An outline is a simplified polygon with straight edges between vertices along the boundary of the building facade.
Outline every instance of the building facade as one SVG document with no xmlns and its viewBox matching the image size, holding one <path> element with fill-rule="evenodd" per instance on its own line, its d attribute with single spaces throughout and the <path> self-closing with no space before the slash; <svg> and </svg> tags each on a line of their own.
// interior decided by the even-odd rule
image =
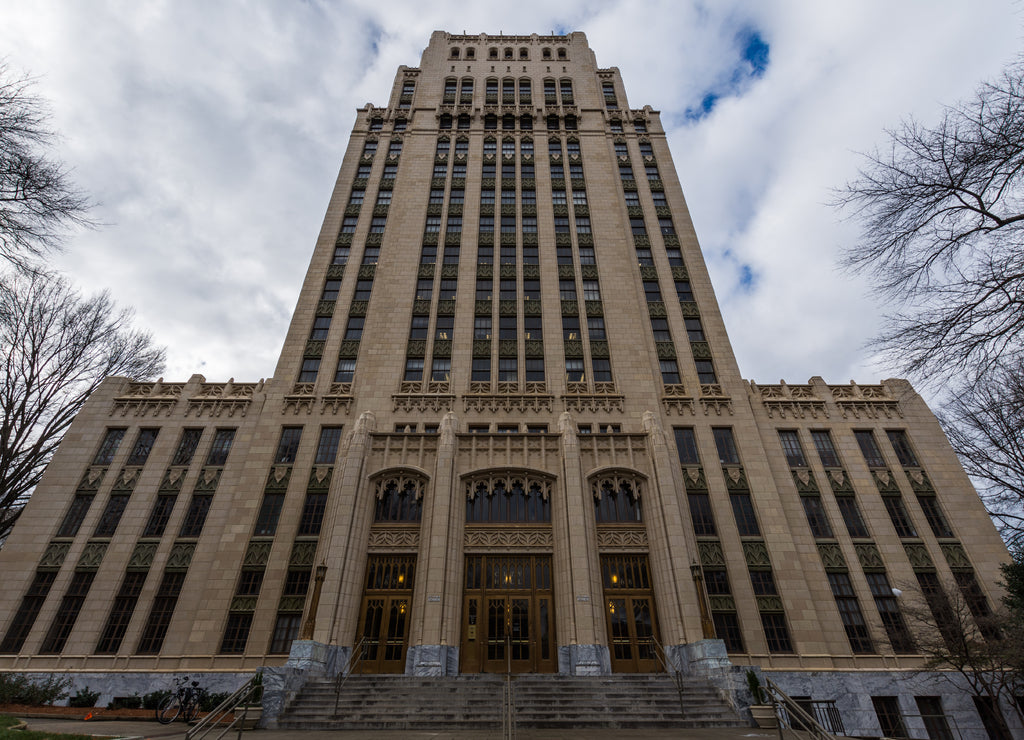
<svg viewBox="0 0 1024 740">
<path fill-rule="evenodd" d="M 345 661 L 361 639 L 366 648 L 356 670 L 436 675 L 497 671 L 597 674 L 661 670 L 659 654 L 692 671 L 731 664 L 759 666 L 802 695 L 864 687 L 912 715 L 916 696 L 894 683 L 922 665 L 899 591 L 955 583 L 978 616 L 999 600 L 998 569 L 1008 554 L 930 410 L 907 382 L 759 384 L 741 379 L 656 110 L 631 108 L 617 68 L 599 68 L 584 36 L 459 36 L 435 32 L 418 68 L 400 67 L 387 104 L 360 109 L 274 376 L 258 383 L 107 380 L 79 415 L 0 556 L 6 595 L 0 603 L 0 670 L 130 676 L 153 683 L 177 671 L 234 677 L 258 667 Z M 878 707 L 865 698 L 863 728 L 877 728 Z"/>
</svg>

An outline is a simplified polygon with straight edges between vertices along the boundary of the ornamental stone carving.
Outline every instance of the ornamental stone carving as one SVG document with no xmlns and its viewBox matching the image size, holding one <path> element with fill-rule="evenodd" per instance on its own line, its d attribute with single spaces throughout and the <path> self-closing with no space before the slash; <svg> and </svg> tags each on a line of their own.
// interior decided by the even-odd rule
<svg viewBox="0 0 1024 740">
<path fill-rule="evenodd" d="M 710 607 L 713 612 L 733 612 L 736 610 L 734 598 L 730 595 L 710 595 L 708 596 Z"/>
<path fill-rule="evenodd" d="M 194 488 L 194 492 L 210 493 L 216 491 L 222 472 L 222 468 L 218 467 L 204 467 L 201 471 Z"/>
<path fill-rule="evenodd" d="M 368 545 L 370 550 L 380 551 L 384 550 L 388 551 L 403 550 L 408 551 L 418 549 L 420 538 L 419 526 L 415 528 L 393 528 L 375 527 L 371 529 Z"/>
<path fill-rule="evenodd" d="M 96 467 L 94 466 L 87 469 L 77 487 L 77 492 L 82 493 L 96 492 L 99 488 L 106 471 L 106 467 Z"/>
<path fill-rule="evenodd" d="M 415 500 L 422 500 L 427 483 L 426 477 L 416 471 L 403 469 L 394 469 L 375 474 L 374 487 L 374 495 L 377 500 L 383 500 L 389 490 L 395 490 L 402 491 L 413 490 Z"/>
<path fill-rule="evenodd" d="M 643 528 L 625 528 L 617 526 L 598 526 L 597 533 L 597 542 L 600 550 L 639 550 L 646 551 L 648 547 L 647 531 Z"/>
<path fill-rule="evenodd" d="M 840 469 L 828 469 L 828 476 L 831 487 L 834 493 L 847 493 L 852 494 L 854 491 L 851 480 L 844 470 Z"/>
<path fill-rule="evenodd" d="M 591 492 L 595 500 L 600 500 L 603 495 L 619 492 L 626 492 L 634 499 L 639 499 L 641 495 L 641 490 L 645 482 L 645 478 L 639 474 L 626 470 L 609 471 L 605 470 L 598 475 L 590 477 Z"/>
<path fill-rule="evenodd" d="M 166 568 L 169 570 L 185 570 L 190 566 L 196 545 L 193 543 L 175 543 L 172 547 L 167 562 Z"/>
<path fill-rule="evenodd" d="M 889 470 L 871 470 L 872 477 L 875 482 L 877 488 L 880 493 L 887 493 L 900 494 L 900 489 L 894 477 Z"/>
<path fill-rule="evenodd" d="M 39 564 L 39 568 L 44 570 L 59 569 L 62 565 L 71 547 L 71 542 L 50 542 L 47 547 L 42 556 Z"/>
<path fill-rule="evenodd" d="M 270 470 L 267 481 L 265 485 L 265 491 L 270 492 L 286 492 L 290 480 L 291 470 L 291 465 L 274 465 Z"/>
<path fill-rule="evenodd" d="M 964 549 L 960 543 L 941 543 L 940 548 L 947 562 L 952 570 L 967 570 L 972 568 L 971 564 Z"/>
<path fill-rule="evenodd" d="M 805 469 L 791 470 L 793 479 L 799 493 L 818 493 L 819 489 L 812 471 Z"/>
<path fill-rule="evenodd" d="M 467 527 L 464 534 L 464 549 L 483 550 L 527 548 L 550 550 L 553 545 L 552 533 L 550 528 L 524 528 L 520 527 L 508 528 L 481 528 Z"/>
<path fill-rule="evenodd" d="M 171 467 L 166 470 L 158 490 L 162 493 L 177 493 L 181 490 L 187 470 L 185 467 Z"/>
<path fill-rule="evenodd" d="M 245 554 L 244 561 L 244 566 L 265 566 L 269 561 L 269 557 L 272 546 L 272 542 L 268 541 L 251 541 L 248 546 Z"/>
<path fill-rule="evenodd" d="M 289 565 L 296 566 L 312 566 L 314 562 L 317 546 L 317 541 L 299 541 L 294 543 L 289 560 Z"/>
<path fill-rule="evenodd" d="M 76 568 L 83 570 L 91 570 L 98 569 L 103 559 L 109 543 L 105 541 L 99 542 L 87 542 L 77 564 Z"/>
<path fill-rule="evenodd" d="M 689 466 L 683 469 L 683 478 L 684 486 L 686 491 L 706 491 L 708 487 L 706 477 L 702 467 L 698 466 Z"/>
<path fill-rule="evenodd" d="M 140 542 L 136 544 L 128 562 L 128 570 L 147 570 L 151 567 L 157 551 L 158 543 L 154 542 Z"/>
<path fill-rule="evenodd" d="M 746 564 L 750 567 L 770 567 L 771 563 L 766 544 L 762 541 L 753 541 L 751 542 L 743 542 L 743 548 Z"/>
<path fill-rule="evenodd" d="M 520 488 L 525 491 L 530 491 L 536 487 L 541 493 L 543 500 L 550 501 L 554 481 L 552 477 L 534 471 L 509 469 L 505 470 L 469 474 L 462 477 L 466 498 L 472 501 L 481 491 L 492 491 L 500 487 L 507 491 Z"/>
<path fill-rule="evenodd" d="M 884 562 L 880 553 L 876 545 L 872 543 L 861 543 L 854 545 L 857 556 L 860 563 L 865 572 L 869 572 L 875 570 L 884 570 Z"/>
<path fill-rule="evenodd" d="M 311 471 L 309 480 L 307 486 L 307 491 L 324 492 L 328 492 L 332 476 L 333 468 L 330 466 L 319 465 L 314 467 Z"/>
<path fill-rule="evenodd" d="M 760 595 L 756 597 L 759 612 L 784 612 L 782 597 L 777 595 Z"/>
<path fill-rule="evenodd" d="M 930 555 L 925 545 L 918 543 L 904 543 L 904 548 L 911 565 L 915 571 L 929 571 L 934 570 L 934 565 Z"/>
<path fill-rule="evenodd" d="M 847 571 L 847 565 L 842 552 L 838 544 L 834 543 L 817 543 L 819 554 L 826 571 Z"/>
<path fill-rule="evenodd" d="M 725 566 L 724 552 L 720 541 L 701 541 L 697 543 L 698 545 L 698 551 L 701 565 L 705 567 Z"/>
</svg>

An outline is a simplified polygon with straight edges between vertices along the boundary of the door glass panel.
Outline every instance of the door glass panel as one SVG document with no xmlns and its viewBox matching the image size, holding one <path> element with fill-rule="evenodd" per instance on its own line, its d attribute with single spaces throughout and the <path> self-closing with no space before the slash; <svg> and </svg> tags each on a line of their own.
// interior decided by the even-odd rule
<svg viewBox="0 0 1024 740">
<path fill-rule="evenodd" d="M 548 599 L 540 599 L 538 604 L 539 610 L 539 629 L 540 655 L 542 659 L 550 659 L 550 634 L 549 621 Z"/>
<path fill-rule="evenodd" d="M 655 656 L 653 646 L 653 631 L 650 600 L 646 599 L 639 599 L 633 598 L 633 612 L 638 658 L 642 660 L 653 660 Z"/>
<path fill-rule="evenodd" d="M 488 623 L 487 656 L 488 660 L 494 660 L 505 659 L 505 631 L 506 623 L 504 599 L 490 599 L 488 605 Z"/>
<path fill-rule="evenodd" d="M 616 660 L 630 660 L 632 656 L 632 648 L 628 625 L 629 619 L 626 609 L 626 599 L 610 599 L 608 603 L 608 616 L 611 635 L 613 654 Z"/>
<path fill-rule="evenodd" d="M 365 648 L 365 659 L 374 660 L 378 657 L 378 649 L 380 641 L 380 631 L 383 614 L 383 599 L 368 599 L 364 615 L 364 628 L 363 633 Z"/>
<path fill-rule="evenodd" d="M 530 656 L 529 604 L 529 599 L 511 599 L 509 619 L 509 629 L 512 660 L 529 660 Z"/>
<path fill-rule="evenodd" d="M 404 644 L 405 626 L 408 604 L 404 598 L 400 600 L 392 600 L 389 611 L 388 630 L 384 656 L 384 660 L 401 660 Z"/>
</svg>

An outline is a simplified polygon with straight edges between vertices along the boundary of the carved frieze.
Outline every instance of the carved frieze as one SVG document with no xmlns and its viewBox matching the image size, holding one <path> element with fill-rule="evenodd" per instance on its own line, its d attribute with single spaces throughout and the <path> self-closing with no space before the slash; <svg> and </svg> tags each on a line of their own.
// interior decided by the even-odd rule
<svg viewBox="0 0 1024 740">
<path fill-rule="evenodd" d="M 418 528 L 405 528 L 373 527 L 370 532 L 368 546 L 371 551 L 415 550 L 419 547 L 420 533 Z"/>
<path fill-rule="evenodd" d="M 847 565 L 841 549 L 839 545 L 835 543 L 817 543 L 819 554 L 826 571 L 847 571 Z"/>
<path fill-rule="evenodd" d="M 151 566 L 157 551 L 158 543 L 154 542 L 139 542 L 135 546 L 128 562 L 128 570 L 148 570 Z"/>
<path fill-rule="evenodd" d="M 960 543 L 941 543 L 940 548 L 949 566 L 953 570 L 968 570 L 972 567 L 967 555 L 963 547 Z"/>
<path fill-rule="evenodd" d="M 860 563 L 865 572 L 869 572 L 875 570 L 884 570 L 884 562 L 880 553 L 877 547 L 874 543 L 859 543 L 854 545 L 857 556 Z"/>
<path fill-rule="evenodd" d="M 904 543 L 904 548 L 911 565 L 915 571 L 919 570 L 928 571 L 934 570 L 934 565 L 930 555 L 925 545 L 920 543 Z"/>
<path fill-rule="evenodd" d="M 392 395 L 393 411 L 420 412 L 436 412 L 452 410 L 456 396 L 445 393 L 401 393 Z M 449 385 L 444 382 L 444 386 Z"/>
<path fill-rule="evenodd" d="M 272 545 L 272 541 L 251 541 L 248 546 L 245 554 L 244 561 L 244 566 L 264 566 L 268 563 Z"/>
<path fill-rule="evenodd" d="M 294 566 L 312 566 L 314 562 L 317 548 L 317 541 L 296 541 L 293 546 L 289 560 L 289 565 Z"/>
<path fill-rule="evenodd" d="M 698 551 L 701 565 L 705 567 L 725 567 L 725 561 L 724 552 L 720 541 L 698 541 Z"/>
<path fill-rule="evenodd" d="M 609 527 L 599 526 L 597 530 L 598 547 L 602 550 L 646 550 L 648 546 L 648 540 L 646 530 L 642 528 Z"/>
<path fill-rule="evenodd" d="M 848 474 L 843 469 L 828 469 L 827 474 L 831 487 L 834 493 L 854 493 L 853 486 Z"/>
<path fill-rule="evenodd" d="M 176 542 L 172 547 L 168 558 L 166 568 L 169 570 L 185 570 L 190 566 L 196 545 L 192 543 Z"/>
<path fill-rule="evenodd" d="M 771 566 L 771 563 L 766 544 L 762 541 L 751 541 L 747 542 L 743 542 L 743 549 L 746 562 L 749 567 L 762 568 Z"/>
<path fill-rule="evenodd" d="M 552 410 L 554 396 L 550 395 L 530 394 L 491 394 L 485 393 L 477 394 L 471 393 L 463 397 L 465 411 L 488 412 L 494 413 L 501 412 L 525 412 L 529 411 L 548 412 Z"/>
<path fill-rule="evenodd" d="M 493 550 L 527 548 L 550 550 L 553 545 L 552 533 L 550 528 L 527 528 L 521 527 L 483 528 L 467 527 L 464 534 L 464 549 L 468 551 L 473 550 Z"/>
<path fill-rule="evenodd" d="M 708 489 L 706 477 L 702 467 L 698 466 L 688 466 L 683 469 L 683 480 L 686 491 L 705 491 Z"/>
<path fill-rule="evenodd" d="M 812 471 L 808 469 L 801 468 L 790 471 L 799 493 L 818 493 L 819 489 Z"/>
<path fill-rule="evenodd" d="M 565 410 L 572 412 L 623 412 L 624 396 L 620 395 L 587 394 L 586 393 L 561 395 L 561 397 Z"/>
<path fill-rule="evenodd" d="M 291 465 L 274 465 L 270 471 L 265 486 L 265 491 L 272 492 L 282 492 L 286 491 L 290 480 L 291 470 Z"/>
<path fill-rule="evenodd" d="M 50 542 L 47 547 L 42 556 L 38 567 L 42 570 L 52 570 L 59 569 L 62 565 L 71 547 L 71 542 Z"/>
</svg>

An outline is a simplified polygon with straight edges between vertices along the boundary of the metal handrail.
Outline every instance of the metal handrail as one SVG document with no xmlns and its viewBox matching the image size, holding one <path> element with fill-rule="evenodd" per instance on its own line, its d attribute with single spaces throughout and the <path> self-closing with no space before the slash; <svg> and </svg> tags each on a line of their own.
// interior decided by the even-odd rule
<svg viewBox="0 0 1024 740">
<path fill-rule="evenodd" d="M 505 643 L 506 661 L 506 675 L 504 688 L 503 715 L 503 740 L 515 740 L 515 729 L 514 708 L 512 684 L 511 661 L 511 637 L 506 629 Z"/>
<path fill-rule="evenodd" d="M 186 740 L 202 739 L 206 737 L 210 732 L 221 724 L 229 713 L 233 713 L 232 721 L 227 724 L 215 740 L 219 740 L 236 726 L 239 739 L 244 729 L 245 721 L 250 703 L 257 699 L 262 699 L 262 677 L 257 674 L 224 700 L 185 733 Z M 241 713 L 235 710 L 241 706 Z"/>
<path fill-rule="evenodd" d="M 365 656 L 365 648 L 366 638 L 364 635 L 356 644 L 346 664 L 336 678 L 335 683 L 335 694 L 336 696 L 333 717 L 338 717 L 338 708 L 340 700 L 340 694 L 343 687 L 359 662 Z"/>
<path fill-rule="evenodd" d="M 685 715 L 685 707 L 683 674 L 673 660 L 670 667 L 669 659 L 664 647 L 653 633 L 651 639 L 655 649 L 655 655 L 665 672 L 669 674 L 678 692 L 681 713 Z"/>
<path fill-rule="evenodd" d="M 771 704 L 776 715 L 780 740 L 782 740 L 784 727 L 795 733 L 802 732 L 809 733 L 810 737 L 820 740 L 836 740 L 836 736 L 824 728 L 816 719 L 809 714 L 794 700 L 786 694 L 772 681 L 765 676 L 765 684 L 761 691 Z"/>
</svg>

